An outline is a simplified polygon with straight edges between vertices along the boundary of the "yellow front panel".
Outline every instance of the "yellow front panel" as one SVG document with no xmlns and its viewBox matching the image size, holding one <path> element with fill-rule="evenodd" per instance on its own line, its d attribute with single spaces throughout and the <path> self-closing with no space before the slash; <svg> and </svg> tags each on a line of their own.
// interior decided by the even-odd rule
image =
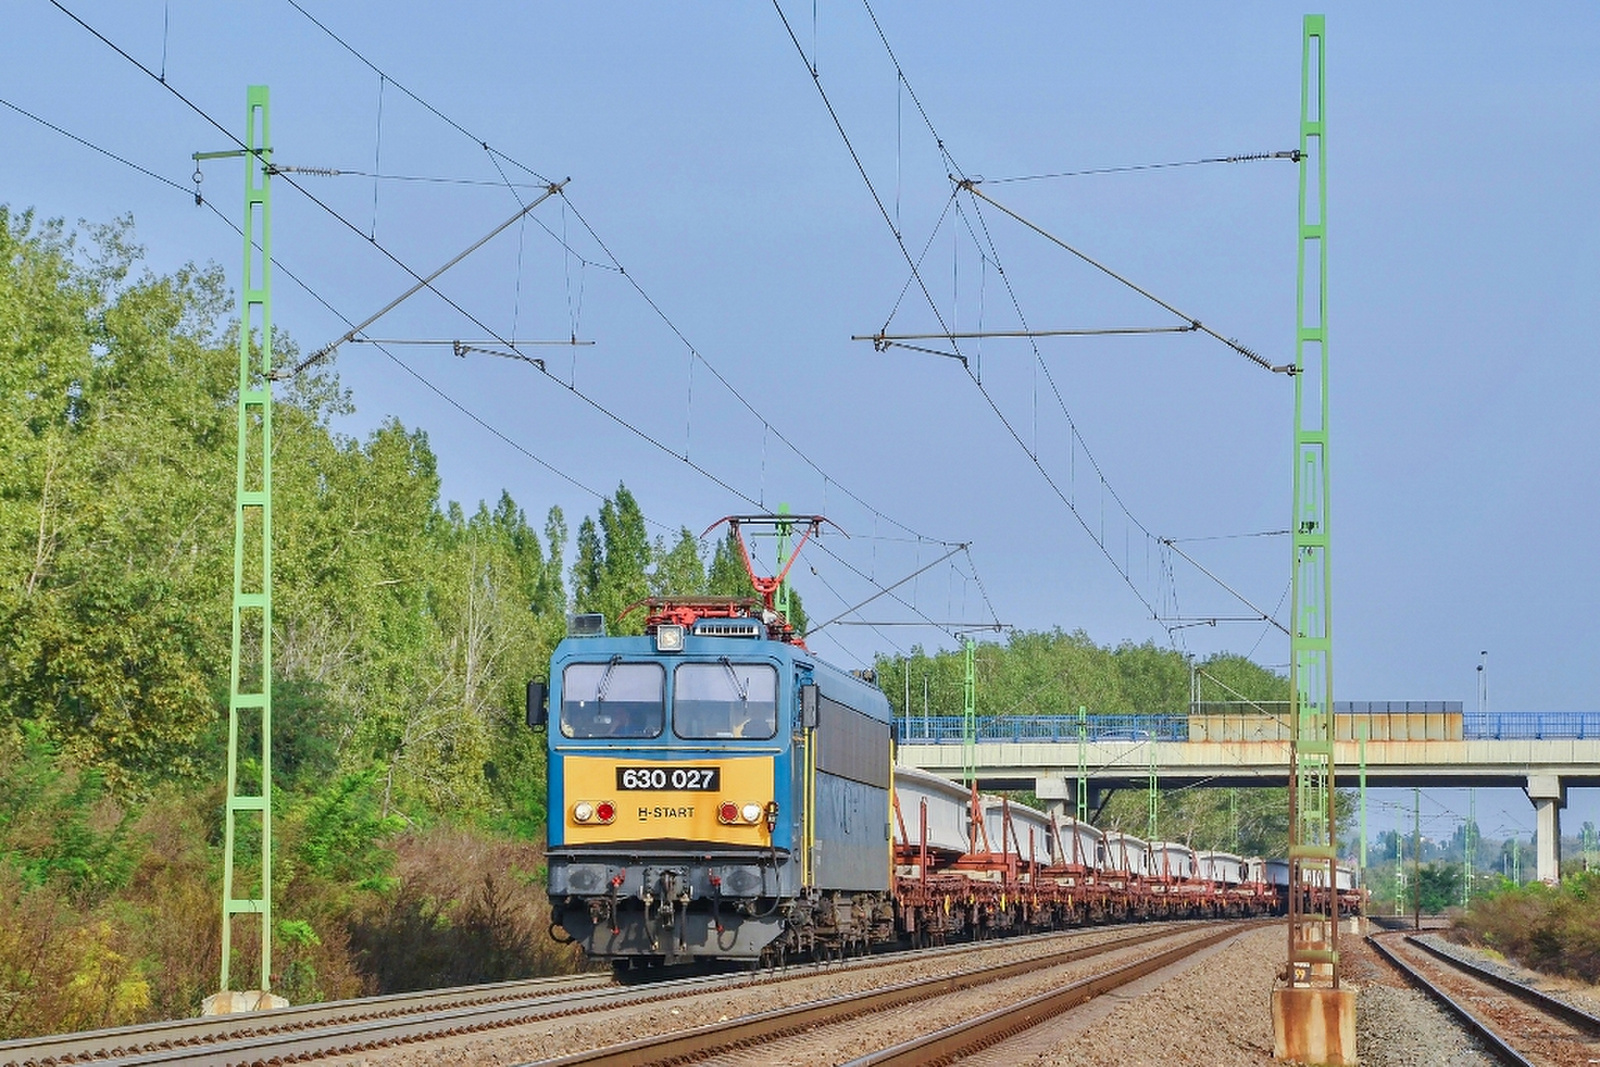
<svg viewBox="0 0 1600 1067">
<path fill-rule="evenodd" d="M 724 825 L 718 821 L 718 807 L 724 802 L 766 804 L 775 799 L 775 760 L 771 756 L 730 759 L 689 759 L 659 762 L 603 757 L 569 756 L 564 758 L 566 810 L 564 814 L 567 845 L 666 839 L 742 845 L 766 845 L 771 843 L 764 818 L 754 824 Z M 659 767 L 669 772 L 676 768 L 718 768 L 719 788 L 714 791 L 691 791 L 667 789 L 618 789 L 617 767 Z M 586 801 L 593 804 L 609 800 L 618 811 L 612 824 L 580 823 L 573 816 L 574 805 Z"/>
</svg>

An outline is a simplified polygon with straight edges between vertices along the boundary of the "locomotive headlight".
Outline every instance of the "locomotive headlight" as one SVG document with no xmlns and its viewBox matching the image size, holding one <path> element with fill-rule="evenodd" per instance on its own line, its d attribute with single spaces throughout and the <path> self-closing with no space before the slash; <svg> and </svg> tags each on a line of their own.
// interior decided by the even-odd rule
<svg viewBox="0 0 1600 1067">
<path fill-rule="evenodd" d="M 581 822 L 589 822 L 595 817 L 595 810 L 593 805 L 587 802 L 578 802 L 573 809 L 573 816 L 576 821 Z"/>
<path fill-rule="evenodd" d="M 740 815 L 746 823 L 755 823 L 760 819 L 763 813 L 762 806 L 756 803 L 745 803 L 740 811 Z"/>
<path fill-rule="evenodd" d="M 685 629 L 681 624 L 658 624 L 656 631 L 656 646 L 658 652 L 681 652 L 684 647 Z"/>
</svg>

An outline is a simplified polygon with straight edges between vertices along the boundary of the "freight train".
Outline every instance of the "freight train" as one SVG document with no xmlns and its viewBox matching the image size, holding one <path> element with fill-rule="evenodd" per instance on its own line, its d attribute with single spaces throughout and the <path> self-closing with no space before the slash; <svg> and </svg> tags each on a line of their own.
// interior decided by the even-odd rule
<svg viewBox="0 0 1600 1067">
<path fill-rule="evenodd" d="M 1275 882 L 1271 863 L 1108 831 L 990 796 L 933 775 L 894 765 L 895 731 L 887 698 L 869 678 L 833 667 L 812 654 L 770 600 L 780 579 L 751 577 L 764 599 L 650 599 L 643 636 L 608 636 L 599 616 L 576 616 L 553 656 L 549 681 L 528 684 L 528 725 L 548 725 L 548 884 L 554 936 L 577 942 L 591 958 L 611 960 L 621 978 L 647 977 L 712 963 L 759 964 L 861 953 L 892 944 L 914 946 L 1098 922 L 1279 913 L 1286 907 L 1287 877 Z M 820 519 L 782 517 L 813 534 Z M 1341 907 L 1359 904 L 1352 880 Z"/>
</svg>

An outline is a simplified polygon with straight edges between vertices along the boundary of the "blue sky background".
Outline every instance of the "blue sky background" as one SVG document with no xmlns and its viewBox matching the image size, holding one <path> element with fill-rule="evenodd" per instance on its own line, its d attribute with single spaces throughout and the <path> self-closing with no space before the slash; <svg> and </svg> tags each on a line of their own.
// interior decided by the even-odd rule
<svg viewBox="0 0 1600 1067">
<path fill-rule="evenodd" d="M 1253 603 L 1272 611 L 1288 585 L 1287 539 L 1243 536 L 1288 526 L 1292 387 L 1211 340 L 1190 336 L 1041 341 L 1037 352 L 1062 394 L 1059 406 L 1025 342 L 983 341 L 983 384 L 1131 577 L 1136 596 L 953 360 L 849 341 L 851 334 L 938 328 L 915 285 L 889 320 L 909 271 L 811 82 L 808 59 L 912 250 L 942 316 L 964 329 L 1019 326 L 999 273 L 966 232 L 984 227 L 1033 328 L 1168 324 L 1171 319 L 990 209 L 933 226 L 951 196 L 946 166 L 860 2 L 783 2 L 804 59 L 772 5 L 303 3 L 389 75 L 473 133 L 465 137 L 398 91 L 380 78 L 284 0 L 244 6 L 173 0 L 72 1 L 65 5 L 155 70 L 230 129 L 241 127 L 245 85 L 269 83 L 278 163 L 487 181 L 458 184 L 296 178 L 409 265 L 431 270 L 517 208 L 483 142 L 569 189 L 533 213 L 548 229 L 515 226 L 444 278 L 440 287 L 503 337 L 594 339 L 594 347 L 544 349 L 551 376 L 509 361 L 409 347 L 394 352 L 461 405 L 573 479 L 606 493 L 624 481 L 663 530 L 694 529 L 752 505 L 621 430 L 561 384 L 575 387 L 767 506 L 826 512 L 852 535 L 807 558 L 795 577 L 813 617 L 830 616 L 940 554 L 905 530 L 974 547 L 900 590 L 916 611 L 881 600 L 863 613 L 872 620 L 990 620 L 1028 628 L 1082 628 L 1099 642 L 1172 642 L 1201 656 L 1226 648 L 1281 667 L 1288 642 L 1263 624 L 1163 629 L 1138 597 L 1187 618 L 1246 613 L 1229 594 L 1180 559 L 1164 581 L 1161 551 L 1103 495 L 1062 409 L 1136 523 L 1159 537 L 1208 538 L 1182 547 Z M 1593 4 L 1327 6 L 1334 672 L 1338 699 L 1458 699 L 1475 708 L 1478 654 L 1487 648 L 1492 710 L 1598 710 L 1593 404 L 1600 384 L 1593 320 L 1600 263 L 1594 196 L 1600 75 L 1590 50 L 1600 19 Z M 1275 363 L 1289 360 L 1294 322 L 1296 170 L 1262 161 L 998 185 L 998 177 L 1285 150 L 1297 144 L 1301 9 L 1285 5 L 880 4 L 874 7 L 906 79 L 953 157 L 989 194 Z M 0 97 L 187 186 L 192 152 L 230 147 L 221 134 L 44 0 L 15 0 L 0 45 Z M 189 198 L 0 108 L 0 201 L 72 221 L 133 213 L 154 270 L 210 259 L 238 278 L 239 239 Z M 506 489 L 535 516 L 560 503 L 574 526 L 598 501 L 519 454 L 368 346 L 346 346 L 336 365 L 358 408 L 343 429 L 358 436 L 390 415 L 429 431 L 449 498 L 471 503 Z M 365 318 L 409 282 L 369 244 L 280 181 L 275 188 L 275 254 L 348 318 Z M 937 629 L 835 627 L 813 645 L 844 663 L 952 640 Z M 373 328 L 371 336 L 448 339 L 482 334 L 436 297 L 422 295 Z M 280 273 L 275 290 L 276 321 L 308 351 L 343 332 L 340 321 Z M 230 218 L 239 215 L 240 168 L 207 162 L 203 189 Z M 1532 827 L 1532 808 L 1506 792 L 1506 817 Z M 713 366 L 761 413 L 756 417 L 713 379 Z M 614 255 L 670 322 L 609 266 Z M 500 159 L 512 182 L 538 180 Z"/>
</svg>

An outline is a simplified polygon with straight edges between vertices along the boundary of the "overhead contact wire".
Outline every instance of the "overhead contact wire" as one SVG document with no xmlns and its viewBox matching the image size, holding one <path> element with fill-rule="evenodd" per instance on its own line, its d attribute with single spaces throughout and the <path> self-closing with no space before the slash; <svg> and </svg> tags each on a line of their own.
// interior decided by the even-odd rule
<svg viewBox="0 0 1600 1067">
<path fill-rule="evenodd" d="M 187 196 L 192 194 L 191 189 L 154 171 L 148 169 L 121 156 L 72 133 L 9 101 L 0 98 L 0 105 L 5 107 L 87 148 L 181 192 Z"/>
<path fill-rule="evenodd" d="M 1189 167 L 1212 164 L 1229 164 L 1258 161 L 1279 160 L 1300 161 L 1301 152 L 1296 149 L 1276 152 L 1249 153 L 1182 161 L 1104 167 L 1078 170 L 983 179 L 985 184 L 1012 183 L 1072 177 L 1136 172 Z"/>
<path fill-rule="evenodd" d="M 413 101 L 492 155 L 499 154 L 488 142 L 465 128 L 407 87 L 394 79 L 308 11 L 296 0 L 285 0 L 294 8 L 368 68 L 386 79 Z M 550 179 L 525 165 L 518 163 L 517 165 L 540 180 L 543 184 L 550 185 Z"/>
<path fill-rule="evenodd" d="M 283 181 L 344 226 L 479 328 L 502 344 L 512 347 L 496 331 L 441 291 L 382 244 L 364 234 L 357 225 L 308 190 L 289 175 L 278 172 Z M 161 80 L 157 74 L 67 8 L 58 0 L 48 0 L 51 4 L 164 88 L 245 152 L 250 148 L 234 133 L 169 83 Z M 305 369 L 309 364 L 303 361 L 295 372 Z"/>
<path fill-rule="evenodd" d="M 563 200 L 570 206 L 574 217 L 611 260 L 619 274 L 626 278 L 637 293 L 677 338 L 737 401 L 808 467 L 866 510 L 919 540 L 947 546 L 954 542 L 926 535 L 882 512 L 849 488 L 827 474 L 823 469 L 765 417 L 699 350 L 640 284 L 631 272 L 627 271 L 568 196 L 563 193 Z"/>
<path fill-rule="evenodd" d="M 606 494 L 586 484 L 540 457 L 468 408 L 387 349 L 383 341 L 367 339 L 366 343 L 373 344 L 387 357 L 460 413 L 523 456 L 569 484 L 601 501 L 607 499 Z M 1 98 L 0 104 L 81 145 L 128 167 L 187 196 L 191 195 L 191 190 L 177 182 L 93 143 Z M 355 323 L 275 256 L 270 259 L 273 266 L 330 313 L 350 326 Z M 239 237 L 245 236 L 242 228 L 207 199 L 200 202 Z M 672 527 L 646 517 L 647 523 L 669 533 Z M 252 240 L 253 247 L 261 251 L 260 242 Z"/>
<path fill-rule="evenodd" d="M 975 181 L 963 179 L 956 182 L 960 188 L 992 205 L 1016 221 L 1078 258 L 1083 262 L 1125 286 L 1215 339 L 1261 367 L 1275 373 L 1294 374 L 1294 364 L 1275 365 L 1238 341 L 1224 336 L 1192 316 L 1186 314 L 1170 304 L 982 192 Z"/>
<path fill-rule="evenodd" d="M 815 86 L 874 202 L 895 237 L 898 246 L 915 276 L 917 283 L 940 325 L 946 333 L 950 331 L 902 237 L 897 231 L 892 218 L 845 129 L 829 97 L 823 88 L 817 71 L 807 64 Z M 798 53 L 804 62 L 805 56 L 804 51 L 790 23 L 777 0 L 773 0 L 773 5 Z"/>
<path fill-rule="evenodd" d="M 948 545 L 953 542 L 927 536 L 880 512 L 847 487 L 828 477 L 821 467 L 766 419 L 692 343 L 610 250 L 564 193 L 563 200 L 589 234 L 611 260 L 610 269 L 623 276 L 651 309 L 690 351 L 745 408 L 768 428 L 785 446 L 818 475 L 833 482 L 853 501 L 913 536 L 935 543 Z M 380 68 L 352 45 L 307 11 L 298 0 L 286 0 L 289 4 L 368 68 L 384 77 L 414 101 L 487 152 L 492 160 L 497 156 L 549 185 L 549 180 L 539 172 L 494 147 L 434 106 Z M 564 239 L 558 237 L 538 218 L 534 217 L 535 222 L 569 251 L 570 247 Z M 581 265 L 607 266 L 576 255 Z M 512 184 L 501 170 L 502 179 L 509 188 Z"/>
<path fill-rule="evenodd" d="M 1271 371 L 1293 373 L 1293 367 L 1276 367 L 1234 339 L 1224 337 L 1205 326 L 1198 320 L 1186 315 L 1082 253 L 1039 228 L 976 189 L 977 181 L 969 177 L 954 158 L 905 75 L 903 69 L 869 0 L 863 0 L 863 4 L 896 71 L 897 77 L 916 106 L 941 155 L 950 167 L 952 181 L 958 190 L 964 189 L 974 197 L 975 211 L 984 230 L 990 252 L 994 253 L 997 270 L 1005 284 L 1014 308 L 1026 327 L 1026 318 L 1023 314 L 1017 297 L 1003 268 L 999 263 L 997 251 L 980 207 L 977 202 L 979 198 L 992 204 L 1025 225 L 1058 244 L 1081 259 L 1161 306 L 1185 321 L 1188 325 L 1175 329 L 1182 331 L 1199 330 L 1207 333 L 1245 357 Z M 1027 444 L 984 387 L 979 376 L 973 370 L 964 356 L 955 336 L 947 336 L 955 352 L 945 352 L 908 345 L 901 346 L 933 354 L 961 360 L 970 377 L 1010 433 L 1064 503 L 1083 527 L 1144 606 L 1151 611 L 1152 619 L 1160 624 L 1161 615 L 1133 582 L 1128 568 L 1119 565 L 1104 542 L 1103 536 L 1097 537 L 1084 518 L 1077 510 L 1069 497 L 1064 494 L 1051 475 L 1045 470 L 1036 450 Z M 1159 541 L 1128 509 L 1109 482 L 1078 432 L 1070 412 L 1066 407 L 1061 393 L 1047 364 L 1043 363 L 1036 341 L 1031 335 L 1029 339 L 1034 351 L 1036 365 L 1042 368 L 1060 409 L 1067 420 L 1073 440 L 1083 444 L 1085 453 L 1101 483 L 1104 492 L 1108 490 L 1127 520 L 1137 526 L 1149 541 L 1153 539 Z M 1223 157 L 1196 162 L 1241 162 L 1265 159 L 1287 159 L 1298 161 L 1300 154 L 1297 150 L 1289 152 L 1260 153 Z M 1259 612 L 1259 608 L 1197 564 L 1193 565 L 1253 610 Z M 971 231 L 971 223 L 967 222 L 968 231 L 977 244 L 977 235 Z M 863 170 L 862 175 L 876 198 L 869 179 Z M 980 248 L 980 256 L 986 264 L 989 258 Z M 1263 618 L 1276 623 L 1270 614 L 1262 613 Z M 840 132 L 848 144 L 848 138 L 840 126 Z M 955 333 L 946 327 L 946 336 Z M 887 346 L 879 339 L 879 348 Z M 1173 636 L 1172 630 L 1168 628 L 1169 639 Z M 938 308 L 932 307 L 938 318 Z M 939 325 L 945 326 L 941 316 Z M 1190 558 L 1174 548 L 1186 559 Z M 965 222 L 965 213 L 959 213 Z M 817 89 L 822 92 L 819 80 Z M 1156 165 L 1151 165 L 1149 169 L 1155 169 Z M 914 273 L 917 267 L 913 264 Z M 835 114 L 836 126 L 838 120 Z M 930 307 L 932 302 L 929 296 Z M 832 114 L 831 104 L 829 109 Z"/>
<path fill-rule="evenodd" d="M 1159 626 L 1159 614 L 1150 601 L 1137 587 L 1078 512 L 1053 477 L 1039 460 L 1037 454 L 1019 434 L 981 383 L 956 341 L 952 339 L 953 353 L 933 352 L 961 361 L 968 374 L 998 418 L 1032 461 L 1051 488 L 1088 533 Z M 943 333 L 947 335 L 954 333 L 945 321 L 923 279 L 917 262 L 910 254 L 898 232 L 816 73 L 812 71 L 813 82 L 875 203 L 894 236 L 928 305 L 933 312 Z M 941 154 L 956 174 L 964 174 L 958 163 L 954 160 L 903 72 L 869 3 L 864 0 L 873 22 L 912 99 L 935 141 Z M 804 53 L 787 18 L 778 3 L 774 0 L 774 6 L 791 40 L 804 60 Z"/>
<path fill-rule="evenodd" d="M 52 4 L 79 25 L 134 66 L 160 84 L 170 92 L 187 107 L 204 120 L 245 151 L 249 151 L 248 147 L 238 136 L 228 129 L 212 116 L 197 105 L 181 92 L 169 84 L 161 81 L 155 73 L 134 57 L 75 14 L 58 0 L 49 0 Z M 658 441 L 647 433 L 633 426 L 625 420 L 611 412 L 593 399 L 571 387 L 567 387 L 569 391 L 580 397 L 584 401 L 644 440 L 660 449 L 667 454 L 679 459 L 725 490 L 753 505 L 760 506 L 748 494 L 736 489 L 720 478 L 701 466 L 685 457 L 681 457 L 669 447 Z M 498 342 L 509 347 L 513 347 L 493 329 L 480 321 L 453 300 L 441 293 L 432 285 L 425 281 L 422 276 L 402 261 L 380 243 L 368 240 L 369 244 L 376 248 L 385 256 L 416 280 L 422 283 L 452 307 Z M 338 212 L 325 203 L 287 175 L 282 175 L 284 181 L 303 195 L 314 204 L 333 217 L 353 232 L 366 239 L 365 235 L 361 234 L 360 229 Z M 692 349 L 693 347 L 688 340 L 640 286 L 637 282 L 633 282 L 634 287 L 647 302 L 682 341 Z M 619 273 L 631 278 L 616 259 L 583 217 L 574 209 L 574 213 L 590 234 L 612 259 L 617 265 Z M 713 365 L 701 357 L 701 362 L 705 364 L 746 406 L 755 414 L 753 407 L 725 381 Z M 828 554 L 859 575 L 866 577 L 855 567 L 832 552 L 828 552 Z M 917 532 L 886 516 L 882 516 L 893 524 L 911 534 L 917 535 Z M 424 379 L 424 383 L 434 389 L 440 396 L 459 408 L 460 406 L 434 387 Z M 416 96 L 398 82 L 393 83 L 409 96 L 417 100 Z M 503 157 L 539 177 L 537 173 L 519 163 L 502 155 Z M 444 119 L 451 125 L 464 133 L 466 132 L 462 127 L 450 120 Z M 392 354 L 385 352 L 389 357 L 404 367 L 405 364 Z M 487 429 L 491 429 L 486 423 L 482 423 L 463 408 L 462 411 L 472 417 Z M 804 455 L 785 439 L 786 444 L 799 455 Z M 846 494 L 860 502 L 860 499 L 847 489 L 845 489 Z M 287 0 L 295 7 L 305 13 L 303 9 L 293 0 Z M 444 117 L 429 105 L 424 103 L 425 107 L 444 118 Z M 890 593 L 891 598 L 903 604 L 906 602 Z M 944 544 L 950 544 L 950 542 L 940 542 L 932 538 L 926 538 L 926 540 Z M 882 514 L 864 503 L 862 505 L 877 514 Z M 910 605 L 905 605 L 921 616 L 922 613 Z M 338 316 L 349 325 L 353 325 L 343 315 Z M 546 376 L 559 383 L 557 379 L 545 372 Z M 812 466 L 820 473 L 820 468 L 816 468 L 814 462 Z M 595 492 L 584 487 L 589 492 Z M 367 61 L 363 57 L 363 63 Z M 489 147 L 485 143 L 484 148 Z M 759 419 L 759 413 L 755 413 Z M 846 487 L 840 486 L 841 490 Z M 766 423 L 764 417 L 762 421 Z M 503 436 L 494 431 L 499 436 Z M 874 581 L 874 585 L 879 584 Z M 932 625 L 932 620 L 928 620 Z M 556 191 L 560 192 L 559 187 Z M 604 499 L 603 495 L 599 498 Z M 423 102 L 418 100 L 419 104 Z M 383 347 L 379 346 L 381 351 Z M 410 372 L 415 375 L 414 371 Z M 510 443 L 509 439 L 505 439 Z"/>
</svg>

